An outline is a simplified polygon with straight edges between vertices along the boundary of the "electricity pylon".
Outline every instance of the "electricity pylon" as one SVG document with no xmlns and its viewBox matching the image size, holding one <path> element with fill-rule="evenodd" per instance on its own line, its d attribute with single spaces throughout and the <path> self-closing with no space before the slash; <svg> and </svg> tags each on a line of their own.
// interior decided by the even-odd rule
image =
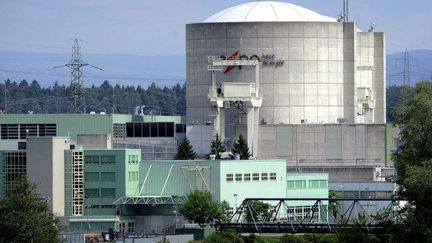
<svg viewBox="0 0 432 243">
<path fill-rule="evenodd" d="M 84 89 L 82 77 L 83 74 L 82 69 L 85 66 L 89 66 L 99 70 L 103 70 L 102 69 L 93 65 L 87 63 L 82 60 L 81 55 L 81 49 L 78 42 L 78 39 L 75 39 L 73 44 L 72 51 L 72 57 L 70 62 L 66 64 L 54 67 L 54 68 L 63 67 L 68 67 L 71 71 L 71 94 L 73 97 L 73 102 L 71 108 L 71 113 L 86 113 L 86 109 Z"/>
</svg>

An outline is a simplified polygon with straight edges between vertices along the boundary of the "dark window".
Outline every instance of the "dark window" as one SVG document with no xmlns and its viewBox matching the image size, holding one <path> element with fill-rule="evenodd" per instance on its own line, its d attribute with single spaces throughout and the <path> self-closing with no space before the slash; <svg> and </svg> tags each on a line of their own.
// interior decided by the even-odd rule
<svg viewBox="0 0 432 243">
<path fill-rule="evenodd" d="M 45 124 L 41 124 L 37 125 L 39 126 L 39 136 L 46 136 L 45 129 L 46 131 L 45 126 Z"/>
<path fill-rule="evenodd" d="M 151 137 L 158 137 L 158 128 L 157 123 L 151 123 Z"/>
<path fill-rule="evenodd" d="M 186 133 L 186 124 L 176 124 L 176 133 Z"/>
<path fill-rule="evenodd" d="M 127 137 L 133 137 L 134 133 L 133 132 L 133 123 L 126 123 L 126 131 Z"/>
<path fill-rule="evenodd" d="M 174 137 L 174 123 L 166 123 L 166 132 L 167 130 L 166 136 L 169 137 Z"/>
<path fill-rule="evenodd" d="M 166 123 L 157 123 L 158 125 L 158 137 L 166 137 Z"/>
<path fill-rule="evenodd" d="M 134 137 L 142 137 L 142 123 L 134 123 Z"/>
<path fill-rule="evenodd" d="M 1 139 L 8 139 L 8 125 L 6 124 L 2 124 L 1 127 Z"/>
<path fill-rule="evenodd" d="M 150 124 L 148 123 L 143 123 L 143 137 L 150 137 Z"/>
<path fill-rule="evenodd" d="M 18 150 L 26 150 L 26 142 L 18 142 Z"/>
</svg>

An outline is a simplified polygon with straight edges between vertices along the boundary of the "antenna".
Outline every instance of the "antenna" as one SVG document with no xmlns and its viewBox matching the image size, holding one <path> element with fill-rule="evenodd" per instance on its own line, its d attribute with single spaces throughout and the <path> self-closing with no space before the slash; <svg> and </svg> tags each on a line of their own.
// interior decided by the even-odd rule
<svg viewBox="0 0 432 243">
<path fill-rule="evenodd" d="M 72 50 L 72 54 L 71 61 L 66 64 L 54 67 L 54 68 L 63 67 L 68 67 L 71 71 L 71 93 L 74 99 L 72 106 L 72 113 L 86 113 L 85 99 L 83 83 L 82 77 L 83 73 L 82 71 L 82 67 L 89 66 L 102 71 L 102 69 L 98 67 L 94 66 L 83 61 L 81 57 L 81 49 L 79 45 L 78 39 L 74 39 Z"/>
<path fill-rule="evenodd" d="M 341 14 L 339 15 L 338 22 L 348 22 L 349 20 L 349 0 L 342 0 L 343 2 L 343 9 Z"/>
</svg>

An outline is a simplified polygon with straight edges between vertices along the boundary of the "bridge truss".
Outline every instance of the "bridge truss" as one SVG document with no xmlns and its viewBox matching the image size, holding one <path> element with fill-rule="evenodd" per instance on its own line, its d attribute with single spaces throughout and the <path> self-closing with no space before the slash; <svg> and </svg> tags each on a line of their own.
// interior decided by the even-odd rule
<svg viewBox="0 0 432 243">
<path fill-rule="evenodd" d="M 373 233 L 387 233 L 389 223 L 398 220 L 396 212 L 400 209 L 404 200 L 384 198 L 341 198 L 343 199 L 332 198 L 246 198 L 243 202 L 237 209 L 228 222 L 216 222 L 215 226 L 218 231 L 224 231 L 229 229 L 233 229 L 240 233 L 333 233 L 339 230 L 348 230 L 354 227 L 362 227 L 367 231 Z M 258 208 L 257 201 L 261 201 L 272 205 L 268 214 L 262 214 Z M 309 205 L 308 210 L 302 214 L 298 214 L 297 209 L 295 205 Z M 369 205 L 379 203 L 383 206 L 378 210 L 369 210 Z M 339 207 L 343 203 L 345 207 Z"/>
</svg>

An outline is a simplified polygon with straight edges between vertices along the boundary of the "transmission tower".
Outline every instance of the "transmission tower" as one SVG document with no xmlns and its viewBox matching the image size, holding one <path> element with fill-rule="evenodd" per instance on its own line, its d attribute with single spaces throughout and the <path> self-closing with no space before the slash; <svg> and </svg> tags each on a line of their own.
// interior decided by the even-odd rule
<svg viewBox="0 0 432 243">
<path fill-rule="evenodd" d="M 409 87 L 410 83 L 410 58 L 408 49 L 405 49 L 403 61 L 404 61 L 403 79 L 404 85 L 404 86 L 408 85 Z"/>
<path fill-rule="evenodd" d="M 79 45 L 78 39 L 75 39 L 73 44 L 72 51 L 72 57 L 70 62 L 60 66 L 56 66 L 53 68 L 64 67 L 68 67 L 71 71 L 71 93 L 73 100 L 71 112 L 74 113 L 86 113 L 86 109 L 84 89 L 82 77 L 83 74 L 82 69 L 85 66 L 89 66 L 99 70 L 103 70 L 101 68 L 94 66 L 83 61 L 81 57 L 81 49 Z"/>
</svg>

